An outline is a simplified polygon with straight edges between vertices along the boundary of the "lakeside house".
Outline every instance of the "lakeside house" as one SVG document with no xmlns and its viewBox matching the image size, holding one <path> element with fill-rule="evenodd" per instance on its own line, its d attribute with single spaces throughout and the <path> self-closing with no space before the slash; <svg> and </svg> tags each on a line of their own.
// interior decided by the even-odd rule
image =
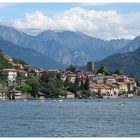
<svg viewBox="0 0 140 140">
<path fill-rule="evenodd" d="M 79 83 L 79 87 L 83 81 L 83 84 L 85 84 L 86 79 L 88 76 L 89 82 L 89 89 L 90 91 L 100 95 L 104 98 L 115 98 L 119 96 L 124 94 L 128 96 L 129 97 L 133 97 L 135 91 L 138 91 L 136 82 L 134 78 L 127 77 L 126 75 L 122 75 L 114 74 L 107 76 L 103 73 L 99 73 L 95 74 L 92 69 L 91 64 L 90 65 L 91 70 L 89 71 L 84 72 L 78 71 L 72 72 L 68 70 L 64 71 L 60 71 L 56 69 L 48 69 L 47 72 L 50 74 L 60 74 L 60 77 L 63 82 L 68 78 L 73 85 L 78 77 Z M 9 89 L 12 89 L 16 83 L 17 74 L 18 74 L 23 78 L 19 78 L 18 76 L 18 80 L 21 82 L 19 83 L 24 83 L 26 80 L 28 76 L 40 77 L 42 76 L 44 71 L 46 71 L 46 70 L 42 68 L 33 68 L 32 65 L 24 64 L 16 64 L 13 62 L 13 58 L 10 56 L 5 56 L 5 58 L 8 62 L 14 66 L 14 68 L 10 69 L 4 69 L 0 70 L 0 76 L 6 79 L 7 84 Z M 23 96 L 22 95 L 19 91 L 13 90 L 12 92 L 12 90 L 8 92 L 11 96 L 11 98 L 20 98 Z M 70 92 L 67 92 L 67 97 L 65 98 L 75 98 L 75 94 Z M 44 99 L 45 97 L 44 93 L 38 93 L 37 95 L 39 99 Z M 0 98 L 3 98 L 5 95 L 5 93 L 1 91 L 0 96 Z"/>
<path fill-rule="evenodd" d="M 97 83 L 99 84 L 103 84 L 104 82 L 104 75 L 99 73 L 99 74 L 93 76 L 92 80 Z"/>
<path fill-rule="evenodd" d="M 112 83 L 117 86 L 120 92 L 127 92 L 128 90 L 127 84 L 123 82 L 115 82 L 117 83 Z"/>
<path fill-rule="evenodd" d="M 45 99 L 45 93 L 39 92 L 38 91 L 37 96 L 38 98 L 42 100 Z"/>
<path fill-rule="evenodd" d="M 75 96 L 74 93 L 68 91 L 67 94 L 66 98 L 68 99 L 72 99 L 76 97 Z"/>
<path fill-rule="evenodd" d="M 109 98 L 115 98 L 119 96 L 119 94 L 126 93 L 128 92 L 133 92 L 136 87 L 137 89 L 137 86 L 135 80 L 132 78 L 130 78 L 124 75 L 120 75 L 114 74 L 110 76 L 106 76 L 102 74 L 96 74 L 98 75 L 94 75 L 92 80 L 90 82 L 90 87 L 89 85 L 90 91 L 101 94 L 102 96 L 106 98 L 106 97 Z M 132 97 L 133 95 L 130 95 L 132 93 L 129 93 L 129 95 L 128 94 L 127 94 L 130 98 L 130 96 Z"/>
<path fill-rule="evenodd" d="M 1 70 L 0 71 L 0 76 L 4 78 L 5 79 L 7 79 L 8 86 L 13 86 L 13 85 L 16 81 L 17 74 L 17 70 L 15 69 L 3 69 Z"/>
<path fill-rule="evenodd" d="M 21 95 L 23 95 L 20 93 L 22 92 L 14 89 L 11 90 L 9 90 L 8 95 L 8 96 L 10 100 L 15 99 L 21 99 Z"/>
<path fill-rule="evenodd" d="M 114 98 L 118 97 L 118 92 L 114 87 L 108 86 L 104 84 L 101 84 L 91 83 L 89 87 L 90 87 L 90 91 L 93 92 L 100 94 L 103 98 Z"/>
<path fill-rule="evenodd" d="M 7 97 L 6 94 L 5 90 L 1 89 L 0 90 L 0 99 L 5 99 Z"/>
<path fill-rule="evenodd" d="M 26 64 L 27 65 L 23 65 L 24 71 L 30 72 L 32 69 L 32 65 Z"/>
<path fill-rule="evenodd" d="M 45 73 L 45 69 L 41 68 L 34 68 L 35 72 L 37 77 L 41 77 L 43 74 L 44 71 Z"/>
<path fill-rule="evenodd" d="M 74 83 L 76 79 L 76 74 L 67 74 L 68 79 L 69 77 L 70 82 Z"/>
<path fill-rule="evenodd" d="M 116 82 L 116 80 L 114 76 L 106 76 L 105 79 L 105 83 L 108 85 L 110 85 Z"/>
<path fill-rule="evenodd" d="M 49 69 L 46 71 L 50 74 L 56 74 L 60 72 L 59 70 L 53 69 Z"/>
<path fill-rule="evenodd" d="M 9 62 L 7 63 L 12 63 L 13 62 L 13 58 L 11 56 L 7 55 L 4 56 L 4 58 Z"/>
</svg>

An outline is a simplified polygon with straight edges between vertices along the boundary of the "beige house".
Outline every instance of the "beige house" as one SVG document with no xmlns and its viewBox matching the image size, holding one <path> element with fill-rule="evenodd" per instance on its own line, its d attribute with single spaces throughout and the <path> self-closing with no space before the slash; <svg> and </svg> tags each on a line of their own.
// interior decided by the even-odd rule
<svg viewBox="0 0 140 140">
<path fill-rule="evenodd" d="M 72 83 L 74 83 L 76 79 L 76 74 L 67 74 L 67 76 Z"/>
<path fill-rule="evenodd" d="M 116 82 L 116 81 L 115 77 L 111 76 L 106 76 L 105 81 L 106 84 L 109 85 L 110 85 Z"/>
<path fill-rule="evenodd" d="M 121 92 L 127 92 L 128 91 L 128 87 L 126 83 L 122 82 L 117 82 L 113 84 L 116 85 L 118 88 L 120 93 Z"/>
<path fill-rule="evenodd" d="M 10 63 L 14 62 L 13 61 L 13 58 L 11 56 L 5 55 L 4 58 Z"/>
<path fill-rule="evenodd" d="M 91 85 L 89 86 L 91 91 L 93 92 L 100 93 L 103 97 L 104 98 L 117 98 L 118 96 L 118 91 L 117 87 L 114 87 L 108 86 L 104 84 L 99 84 L 91 83 L 93 84 L 89 84 Z"/>
<path fill-rule="evenodd" d="M 6 92 L 5 91 L 1 89 L 0 92 L 0 99 L 5 99 L 6 97 Z"/>
</svg>

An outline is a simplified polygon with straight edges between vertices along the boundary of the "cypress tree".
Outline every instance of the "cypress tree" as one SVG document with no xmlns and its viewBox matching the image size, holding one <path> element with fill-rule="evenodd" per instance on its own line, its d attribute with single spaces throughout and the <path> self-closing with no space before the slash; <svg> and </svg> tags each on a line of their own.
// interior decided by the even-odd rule
<svg viewBox="0 0 140 140">
<path fill-rule="evenodd" d="M 86 90 L 89 90 L 89 77 L 87 75 L 86 80 L 84 86 L 85 91 Z"/>
<path fill-rule="evenodd" d="M 80 89 L 83 90 L 84 90 L 84 88 L 83 77 L 81 80 L 81 84 Z"/>
</svg>

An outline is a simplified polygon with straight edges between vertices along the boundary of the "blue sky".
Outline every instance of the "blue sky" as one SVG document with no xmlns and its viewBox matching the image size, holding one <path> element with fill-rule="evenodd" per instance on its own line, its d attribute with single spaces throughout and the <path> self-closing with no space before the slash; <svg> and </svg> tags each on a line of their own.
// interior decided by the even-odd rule
<svg viewBox="0 0 140 140">
<path fill-rule="evenodd" d="M 53 15 L 57 13 L 63 12 L 65 10 L 69 9 L 73 7 L 82 7 L 87 9 L 104 10 L 114 10 L 119 12 L 120 13 L 124 14 L 133 12 L 138 11 L 140 11 L 140 3 L 121 3 L 111 4 L 104 3 L 100 4 L 96 3 L 78 3 L 46 3 L 42 4 L 36 3 L 23 3 L 17 4 L 19 3 L 6 4 L 2 3 L 0 7 L 0 18 L 20 18 L 25 16 L 25 13 L 34 11 L 38 10 L 41 11 L 49 16 Z"/>
<path fill-rule="evenodd" d="M 69 30 L 75 31 L 79 31 L 92 36 L 100 38 L 110 40 L 108 39 L 125 38 L 133 38 L 138 35 L 140 35 L 140 30 L 139 32 L 140 24 L 140 3 L 109 3 L 111 4 L 103 3 L 100 4 L 96 3 L 19 3 L 5 4 L 1 3 L 0 6 L 0 24 L 10 25 L 20 30 L 25 31 L 32 34 L 31 27 L 37 31 L 36 34 L 44 30 L 48 30 L 48 29 L 56 31 Z M 62 20 L 62 25 L 60 24 Z"/>
</svg>

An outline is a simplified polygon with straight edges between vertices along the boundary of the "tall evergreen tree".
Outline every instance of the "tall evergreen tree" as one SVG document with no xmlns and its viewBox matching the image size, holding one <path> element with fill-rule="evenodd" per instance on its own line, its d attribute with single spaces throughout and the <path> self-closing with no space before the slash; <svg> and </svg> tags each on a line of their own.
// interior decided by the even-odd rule
<svg viewBox="0 0 140 140">
<path fill-rule="evenodd" d="M 69 88 L 71 85 L 71 83 L 67 75 L 65 82 L 64 80 L 64 87 Z"/>
<path fill-rule="evenodd" d="M 79 85 L 79 79 L 77 75 L 76 74 L 76 78 L 74 83 L 77 85 Z"/>
<path fill-rule="evenodd" d="M 84 90 L 84 84 L 83 79 L 82 77 L 81 82 L 80 89 L 83 90 Z"/>
<path fill-rule="evenodd" d="M 56 77 L 58 80 L 61 80 L 61 75 L 62 74 L 58 73 L 57 72 Z"/>
<path fill-rule="evenodd" d="M 117 70 L 112 73 L 115 74 L 121 75 L 121 74 L 120 70 Z"/>
<path fill-rule="evenodd" d="M 87 75 L 86 80 L 84 86 L 85 91 L 86 90 L 89 90 L 89 77 Z"/>
<path fill-rule="evenodd" d="M 97 73 L 101 73 L 106 75 L 110 74 L 107 72 L 107 68 L 103 65 L 105 64 L 101 64 L 101 66 L 98 70 Z"/>
</svg>

